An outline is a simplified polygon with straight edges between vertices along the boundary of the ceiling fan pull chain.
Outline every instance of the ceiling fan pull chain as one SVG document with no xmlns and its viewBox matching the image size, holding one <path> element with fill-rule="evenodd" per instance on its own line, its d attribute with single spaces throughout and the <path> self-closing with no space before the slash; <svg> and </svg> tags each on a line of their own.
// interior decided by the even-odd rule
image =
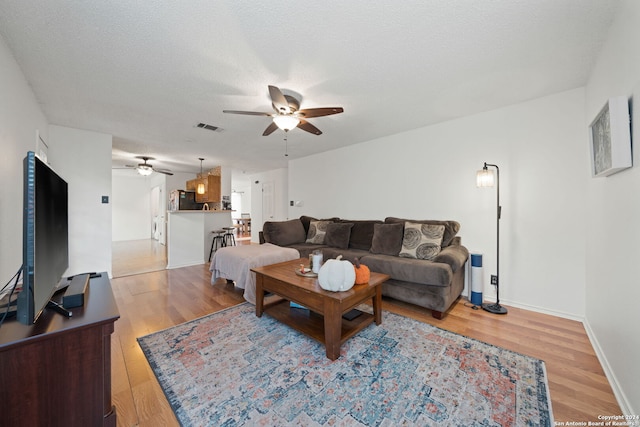
<svg viewBox="0 0 640 427">
<path fill-rule="evenodd" d="M 284 139 L 285 143 L 285 152 L 284 156 L 287 157 L 288 157 L 288 140 L 287 135 L 288 137 L 288 133 L 289 132 L 285 131 L 285 135 Z"/>
</svg>

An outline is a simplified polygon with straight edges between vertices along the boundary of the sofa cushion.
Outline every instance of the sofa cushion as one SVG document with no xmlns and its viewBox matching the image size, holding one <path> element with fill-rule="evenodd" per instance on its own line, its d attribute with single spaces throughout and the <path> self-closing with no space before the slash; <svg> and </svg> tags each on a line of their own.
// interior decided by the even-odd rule
<svg viewBox="0 0 640 427">
<path fill-rule="evenodd" d="M 404 225 L 400 223 L 393 224 L 374 224 L 374 232 L 370 252 L 372 253 L 396 256 L 398 255 L 402 247 Z"/>
<path fill-rule="evenodd" d="M 341 248 L 347 248 L 349 244 L 351 230 L 354 224 L 352 223 L 346 223 L 341 222 L 337 223 L 329 223 L 326 228 L 326 233 L 325 237 L 324 244 L 330 247 Z"/>
<path fill-rule="evenodd" d="M 304 242 L 306 237 L 302 223 L 298 218 L 286 221 L 268 221 L 263 224 L 263 236 L 265 242 L 280 246 L 288 246 L 292 244 Z"/>
<path fill-rule="evenodd" d="M 311 221 L 307 235 L 306 243 L 320 244 L 324 244 L 325 237 L 327 228 L 327 225 L 331 223 L 331 221 L 317 220 L 315 221 Z"/>
<path fill-rule="evenodd" d="M 405 219 L 393 217 L 387 217 L 384 222 L 387 223 L 402 223 L 409 222 L 429 224 L 438 225 L 445 225 L 445 231 L 443 236 L 443 240 L 441 245 L 443 248 L 449 246 L 459 230 L 460 230 L 460 224 L 456 221 L 450 220 L 446 221 L 436 220 L 421 220 Z"/>
<path fill-rule="evenodd" d="M 421 223 L 406 222 L 404 228 L 404 232 L 402 248 L 398 256 L 403 257 L 414 258 L 426 260 L 432 260 L 437 256 L 441 249 L 442 238 L 444 233 L 444 225 L 420 224 Z"/>
<path fill-rule="evenodd" d="M 364 250 L 348 248 L 339 248 L 325 247 L 320 249 L 323 254 L 323 260 L 325 261 L 329 259 L 335 259 L 339 256 L 342 256 L 342 260 L 346 260 L 355 263 L 355 258 L 361 259 L 366 256 L 371 254 L 368 250 Z"/>
<path fill-rule="evenodd" d="M 450 285 L 453 274 L 451 267 L 445 263 L 437 263 L 432 261 L 386 255 L 374 254 L 369 254 L 359 259 L 363 264 L 369 267 L 371 271 L 380 272 L 388 275 L 393 279 L 401 281 L 410 282 L 421 284 L 445 287 Z"/>
<path fill-rule="evenodd" d="M 340 220 L 340 222 L 354 223 L 351 233 L 349 244 L 349 248 L 369 251 L 370 250 L 374 233 L 374 224 L 382 224 L 382 221 L 376 220 Z"/>
</svg>

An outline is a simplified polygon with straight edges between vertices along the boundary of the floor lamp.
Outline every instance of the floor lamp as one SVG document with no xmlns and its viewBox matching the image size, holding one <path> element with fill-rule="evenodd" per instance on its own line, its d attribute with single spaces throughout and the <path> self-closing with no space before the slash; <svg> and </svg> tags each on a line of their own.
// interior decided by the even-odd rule
<svg viewBox="0 0 640 427">
<path fill-rule="evenodd" d="M 499 298 L 499 247 L 500 243 L 499 234 L 501 213 L 499 183 L 499 169 L 497 165 L 491 164 L 485 162 L 482 170 L 477 171 L 477 187 L 494 187 L 494 178 L 493 171 L 489 170 L 488 167 L 492 167 L 496 169 L 495 179 L 495 183 L 497 191 L 496 204 L 496 211 L 497 215 L 496 224 L 497 241 L 496 258 L 496 268 L 495 283 L 492 279 L 492 284 L 496 284 L 496 303 L 492 304 L 486 303 L 482 304 L 482 308 L 487 311 L 496 314 L 507 314 L 507 309 L 500 305 Z"/>
</svg>

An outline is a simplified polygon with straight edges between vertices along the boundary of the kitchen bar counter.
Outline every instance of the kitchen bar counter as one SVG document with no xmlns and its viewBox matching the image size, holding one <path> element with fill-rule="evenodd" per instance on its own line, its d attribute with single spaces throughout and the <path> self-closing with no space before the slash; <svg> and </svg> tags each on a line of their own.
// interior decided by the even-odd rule
<svg viewBox="0 0 640 427">
<path fill-rule="evenodd" d="M 206 213 L 214 213 L 219 214 L 235 212 L 234 210 L 181 210 L 177 211 L 169 211 L 169 213 Z"/>
<path fill-rule="evenodd" d="M 167 242 L 167 268 L 170 269 L 207 263 L 212 239 L 212 231 L 226 227 L 233 227 L 233 222 L 231 216 L 232 210 L 181 210 L 181 211 L 168 211 Z"/>
</svg>

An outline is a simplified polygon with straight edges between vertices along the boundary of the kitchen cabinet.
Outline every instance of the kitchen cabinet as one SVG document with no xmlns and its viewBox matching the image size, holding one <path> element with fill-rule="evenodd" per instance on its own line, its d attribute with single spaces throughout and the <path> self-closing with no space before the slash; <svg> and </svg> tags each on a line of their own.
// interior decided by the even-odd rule
<svg viewBox="0 0 640 427">
<path fill-rule="evenodd" d="M 216 175 L 207 175 L 206 177 L 193 179 L 186 182 L 186 191 L 196 191 L 196 202 L 200 203 L 221 202 L 221 177 Z M 197 194 L 197 188 L 200 183 L 204 184 L 205 190 L 204 194 Z"/>
</svg>

